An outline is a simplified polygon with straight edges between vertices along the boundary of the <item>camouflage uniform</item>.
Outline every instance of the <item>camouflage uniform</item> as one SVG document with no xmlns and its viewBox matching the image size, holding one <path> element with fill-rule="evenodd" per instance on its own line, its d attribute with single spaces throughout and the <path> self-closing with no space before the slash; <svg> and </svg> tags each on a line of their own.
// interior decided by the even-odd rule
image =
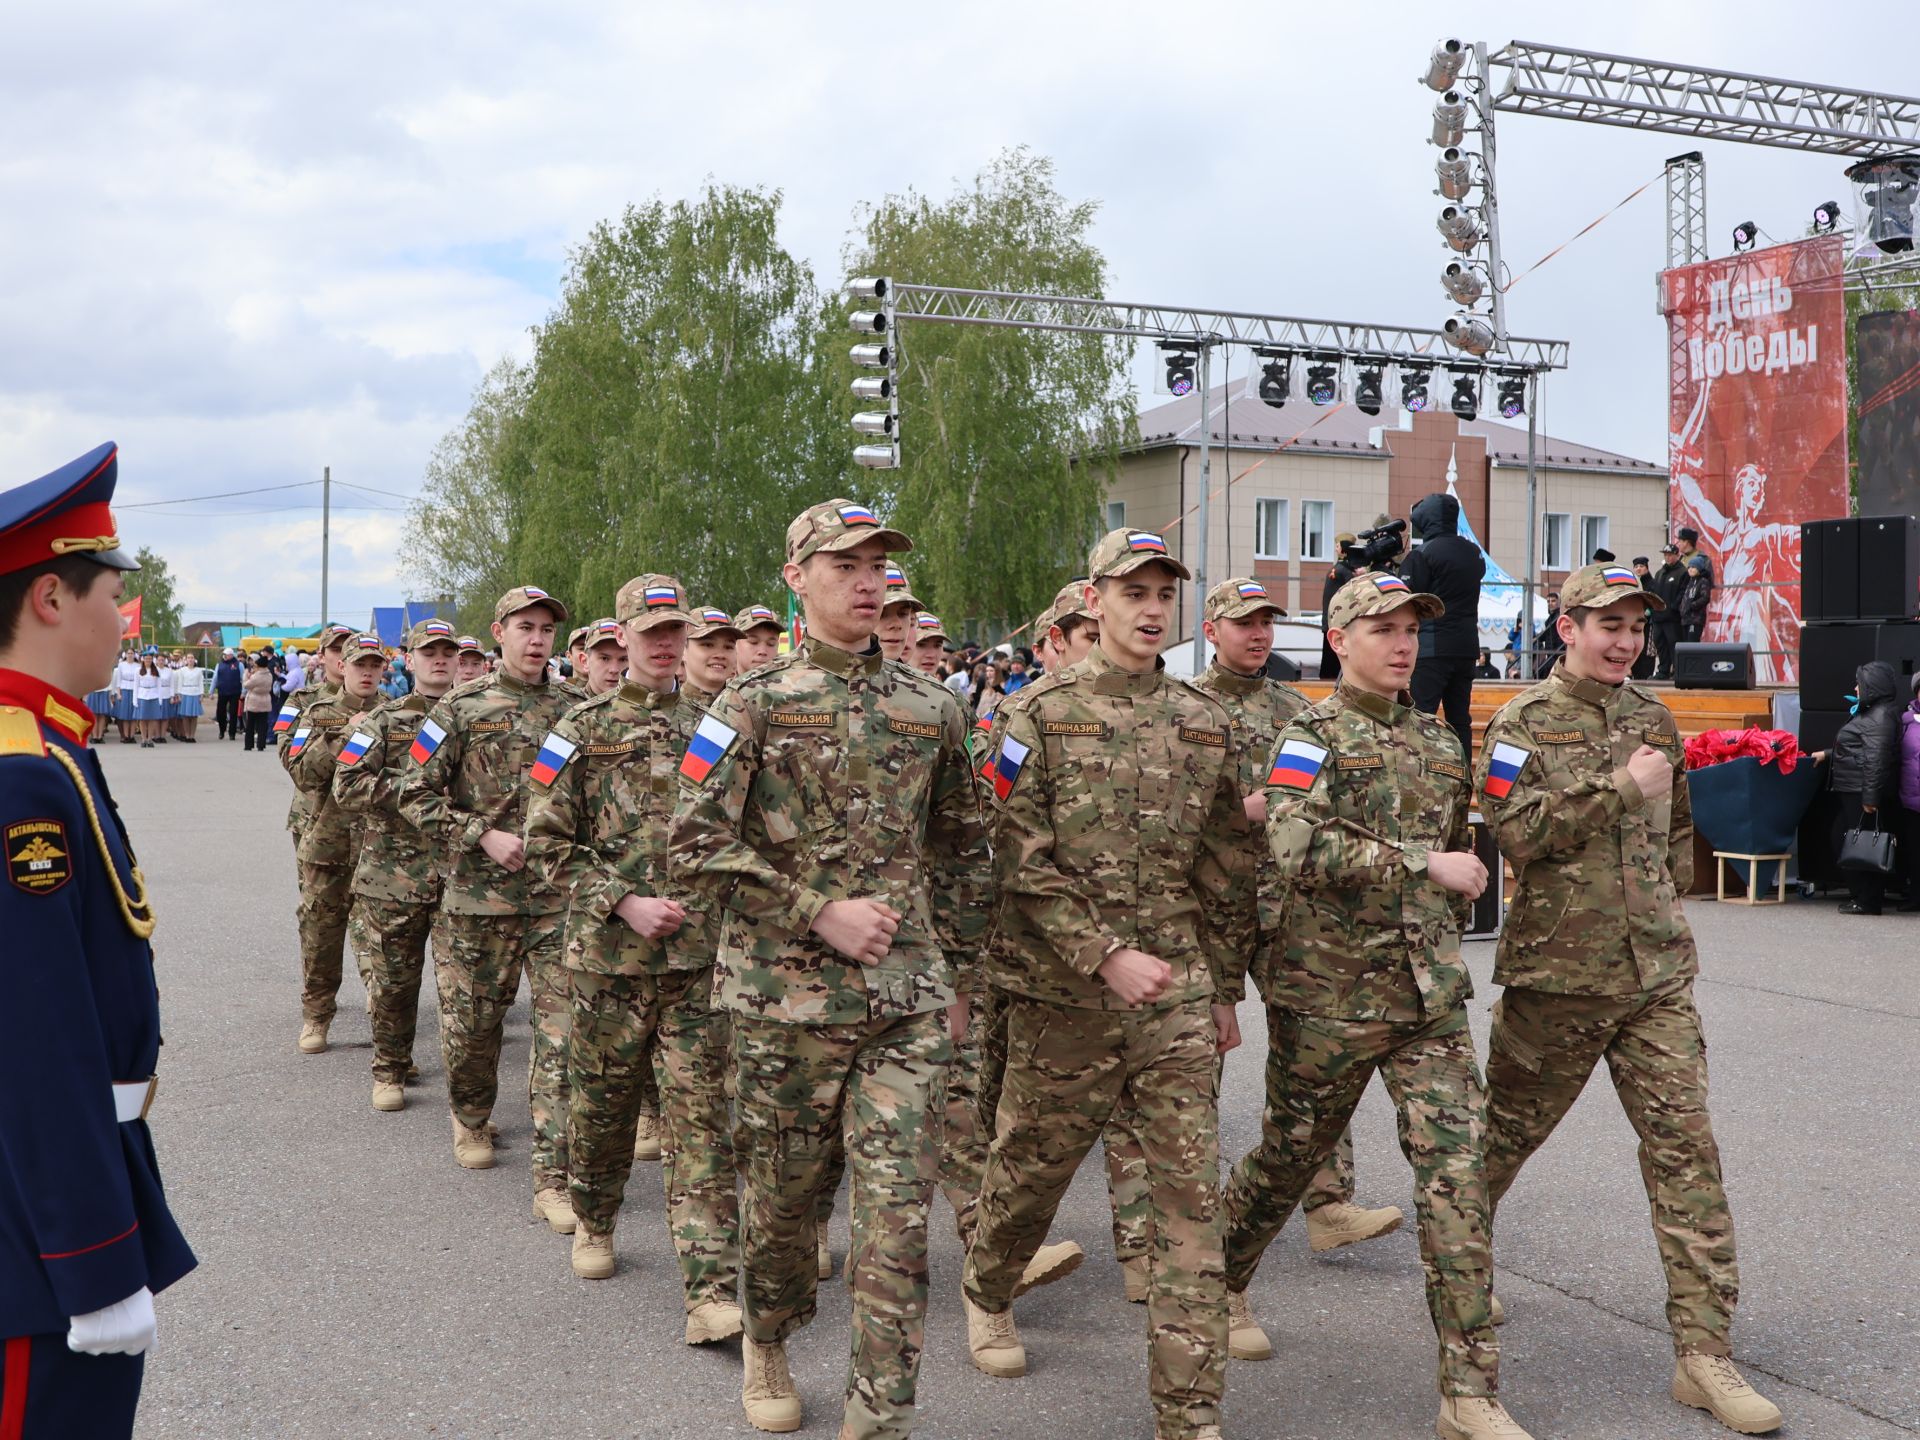
<svg viewBox="0 0 1920 1440">
<path fill-rule="evenodd" d="M 1160 1435 L 1182 1437 L 1219 1422 L 1227 1342 L 1217 1143 L 1217 1038 L 1210 1005 L 1228 1002 L 1253 935 L 1254 850 L 1231 757 L 1230 723 L 1220 705 L 1163 672 L 1129 673 L 1096 647 L 1083 662 L 1026 686 L 1006 721 L 992 760 L 995 872 L 1002 899 L 997 940 L 987 959 L 991 982 L 1006 992 L 1007 1061 L 964 1280 L 968 1300 L 985 1313 L 1000 1314 L 1045 1236 L 1075 1170 L 1122 1104 L 1134 1112 L 1147 1163 L 1154 1258 L 1147 1297 L 1151 1393 Z M 1173 981 L 1151 1005 L 1130 1009 L 1095 972 L 1122 945 L 1144 949 L 1172 967 Z M 1118 577 L 1154 561 L 1184 574 L 1155 536 L 1152 549 L 1129 548 L 1138 532 L 1117 531 L 1094 548 L 1091 574 Z"/>
<path fill-rule="evenodd" d="M 442 874 L 424 837 L 397 810 L 396 783 L 409 762 L 408 752 L 435 700 L 416 692 L 384 702 L 352 718 L 348 728 L 356 755 L 340 757 L 332 782 L 334 800 L 341 810 L 361 816 L 362 850 L 352 878 L 351 935 L 370 990 L 374 1080 L 402 1084 L 411 1068 L 427 942 L 441 895 Z M 453 635 L 445 621 L 419 621 L 408 636 L 408 649 Z"/>
<path fill-rule="evenodd" d="M 983 828 L 964 751 L 965 718 L 952 692 L 870 650 L 852 655 L 810 636 L 799 649 L 730 683 L 699 728 L 683 767 L 683 797 L 671 831 L 674 875 L 702 892 L 722 914 L 714 995 L 732 1014 L 746 1189 L 742 1228 L 745 1332 L 760 1346 L 783 1342 L 816 1311 L 816 1200 L 832 1138 L 842 1136 L 852 1168 L 852 1248 L 846 1267 L 854 1314 L 843 1433 L 861 1440 L 909 1434 L 927 1299 L 927 1223 L 934 1168 L 927 1119 L 930 1086 L 950 1055 L 943 1010 L 954 1000 L 955 961 L 979 943 L 989 874 Z M 845 959 L 810 929 L 827 901 L 862 897 L 881 899 L 904 916 L 886 960 L 866 966 Z M 819 549 L 847 549 L 873 538 L 904 550 L 906 537 L 876 525 L 867 512 L 842 499 L 809 509 L 789 530 L 788 556 L 798 564 Z"/>
<path fill-rule="evenodd" d="M 336 757 L 347 738 L 347 724 L 358 705 L 336 686 L 325 686 L 306 698 L 279 743 L 280 758 L 296 788 L 295 814 L 290 812 L 289 827 L 295 831 L 300 901 L 297 913 L 301 952 L 303 1020 L 328 1025 L 336 1012 L 351 903 L 350 884 L 359 852 L 360 836 L 353 816 L 336 806 L 329 790 Z"/>
<path fill-rule="evenodd" d="M 1495 1205 L 1577 1098 L 1603 1056 L 1624 1110 L 1639 1139 L 1640 1165 L 1668 1290 L 1667 1317 L 1678 1354 L 1731 1355 L 1730 1324 L 1739 1293 L 1734 1233 L 1708 1110 L 1706 1046 L 1692 993 L 1698 954 L 1679 899 L 1691 886 L 1693 828 L 1677 728 L 1669 710 L 1646 688 L 1574 678 L 1560 667 L 1500 709 L 1489 726 L 1474 777 L 1486 812 L 1517 878 L 1517 890 L 1498 946 L 1494 980 L 1506 988 L 1494 1009 L 1488 1075 L 1487 1185 Z M 1677 770 L 1672 794 L 1648 801 L 1624 767 L 1643 742 L 1662 749 Z M 1587 566 L 1562 587 L 1563 610 L 1610 604 L 1616 593 Z"/>
<path fill-rule="evenodd" d="M 542 747 L 559 765 L 535 770 L 527 823 L 528 862 L 546 884 L 569 895 L 565 953 L 571 988 L 569 1164 L 572 1207 L 580 1226 L 595 1236 L 612 1232 L 632 1167 L 641 1079 L 658 1067 L 667 1123 L 662 1161 L 669 1227 L 681 1266 L 686 1310 L 711 1300 L 733 1305 L 739 1276 L 738 1209 L 725 1078 L 729 1062 L 725 1016 L 710 1003 L 715 930 L 696 897 L 666 875 L 667 832 L 678 792 L 675 774 L 699 716 L 677 690 L 662 694 L 625 679 L 619 687 L 566 712 Z M 688 918 L 670 937 L 647 940 L 612 913 L 627 895 L 657 896 L 684 904 Z M 656 623 L 688 623 L 682 600 L 647 612 L 640 594 L 679 585 L 668 576 L 645 575 L 623 587 L 618 612 L 625 621 L 644 613 Z"/>
<path fill-rule="evenodd" d="M 1281 885 L 1292 887 L 1284 954 L 1273 959 L 1264 988 L 1270 1019 L 1262 1140 L 1235 1169 L 1227 1189 L 1227 1284 L 1244 1292 L 1266 1250 L 1337 1143 L 1370 1077 L 1378 1070 L 1399 1113 L 1401 1144 L 1414 1170 L 1419 1237 L 1429 1311 L 1439 1342 L 1439 1389 L 1446 1396 L 1494 1396 L 1498 1386 L 1498 1345 L 1490 1320 L 1491 1260 L 1482 1159 L 1484 1100 L 1464 1007 L 1473 990 L 1459 944 L 1463 902 L 1426 879 L 1427 853 L 1469 849 L 1467 769 L 1450 728 L 1398 701 L 1353 688 L 1343 681 L 1332 697 L 1312 706 L 1285 727 L 1267 779 L 1268 837 Z M 1328 609 L 1332 628 L 1413 602 L 1425 617 L 1441 610 L 1437 598 L 1413 594 L 1399 577 L 1363 575 L 1342 588 Z"/>
<path fill-rule="evenodd" d="M 525 966 L 533 1002 L 528 1093 L 534 1128 L 532 1167 L 535 1191 L 567 1188 L 566 1039 L 570 1000 L 562 952 L 565 897 L 528 871 L 509 872 L 497 865 L 478 843 L 487 829 L 523 834 L 529 774 L 542 740 L 568 706 L 568 698 L 545 681 L 527 685 L 505 669 L 455 688 L 432 707 L 409 753 L 397 790 L 400 814 L 431 839 L 444 863 L 442 901 L 432 936 L 443 1048 L 453 1115 L 470 1130 L 484 1126 L 496 1100 L 502 1028 Z M 500 599 L 496 619 L 536 604 L 554 609 L 564 622 L 565 610 L 543 592 L 517 588 Z"/>
</svg>

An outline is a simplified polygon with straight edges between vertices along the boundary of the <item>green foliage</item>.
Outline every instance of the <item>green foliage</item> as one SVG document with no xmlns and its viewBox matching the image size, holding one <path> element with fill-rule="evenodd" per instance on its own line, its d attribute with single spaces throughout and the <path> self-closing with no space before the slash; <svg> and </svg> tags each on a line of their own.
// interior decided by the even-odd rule
<svg viewBox="0 0 1920 1440">
<path fill-rule="evenodd" d="M 1860 392 L 1857 349 L 1857 321 L 1864 315 L 1877 312 L 1920 310 L 1920 274 L 1903 283 L 1878 281 L 1871 287 L 1848 291 L 1845 296 L 1848 414 L 1848 480 L 1849 496 L 1856 510 L 1858 499 L 1859 437 L 1860 408 L 1863 397 Z"/>
<path fill-rule="evenodd" d="M 122 603 L 127 603 L 138 597 L 142 598 L 141 622 L 143 633 L 153 638 L 157 643 L 168 644 L 179 640 L 182 628 L 181 607 L 176 598 L 175 583 L 165 560 L 147 547 L 141 546 L 134 555 L 141 567 L 139 571 L 125 573 Z"/>
</svg>

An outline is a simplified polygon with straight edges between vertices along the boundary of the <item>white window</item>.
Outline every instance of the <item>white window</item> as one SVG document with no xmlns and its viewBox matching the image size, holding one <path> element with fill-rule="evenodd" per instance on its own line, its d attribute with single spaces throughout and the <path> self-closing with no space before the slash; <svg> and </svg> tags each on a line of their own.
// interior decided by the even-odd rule
<svg viewBox="0 0 1920 1440">
<path fill-rule="evenodd" d="M 1108 501 L 1105 506 L 1106 516 L 1106 529 L 1108 532 L 1126 527 L 1126 506 L 1124 501 Z"/>
<path fill-rule="evenodd" d="M 1572 532 L 1571 515 L 1564 513 L 1548 513 L 1543 516 L 1543 532 L 1541 569 L 1550 570 L 1567 570 L 1572 568 L 1570 561 Z"/>
<path fill-rule="evenodd" d="M 1580 520 L 1580 540 L 1579 563 L 1583 564 L 1590 563 L 1596 551 L 1602 549 L 1610 549 L 1610 517 L 1603 515 L 1581 515 Z"/>
<path fill-rule="evenodd" d="M 1302 506 L 1300 557 L 1302 561 L 1326 562 L 1333 559 L 1334 503 L 1329 500 L 1305 500 Z"/>
<path fill-rule="evenodd" d="M 1262 498 L 1255 501 L 1255 528 L 1254 551 L 1255 559 L 1281 561 L 1288 559 L 1288 501 L 1284 499 Z"/>
</svg>

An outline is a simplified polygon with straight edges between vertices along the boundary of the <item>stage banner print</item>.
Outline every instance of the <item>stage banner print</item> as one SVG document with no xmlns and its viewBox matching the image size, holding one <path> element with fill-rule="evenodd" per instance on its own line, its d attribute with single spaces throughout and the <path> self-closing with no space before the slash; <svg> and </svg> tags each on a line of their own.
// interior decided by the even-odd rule
<svg viewBox="0 0 1920 1440">
<path fill-rule="evenodd" d="M 142 596 L 137 596 L 132 600 L 118 606 L 122 619 L 123 637 L 138 638 L 141 628 Z"/>
<path fill-rule="evenodd" d="M 1855 323 L 1855 348 L 1860 399 L 1857 444 L 1859 510 L 1862 515 L 1920 515 L 1920 311 L 1896 311 L 1862 315 Z"/>
<path fill-rule="evenodd" d="M 1670 514 L 1673 531 L 1690 526 L 1713 567 L 1714 592 L 1702 639 L 1752 645 L 1758 682 L 1777 686 L 1796 683 L 1801 609 L 1801 522 L 1848 515 L 1847 399 L 1842 236 L 1820 237 L 1666 271 L 1662 278 L 1670 332 Z"/>
</svg>

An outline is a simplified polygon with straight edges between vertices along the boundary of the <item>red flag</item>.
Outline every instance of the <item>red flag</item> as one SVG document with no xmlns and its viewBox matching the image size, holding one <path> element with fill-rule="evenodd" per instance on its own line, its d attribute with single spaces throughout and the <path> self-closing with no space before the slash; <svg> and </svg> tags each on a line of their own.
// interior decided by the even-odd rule
<svg viewBox="0 0 1920 1440">
<path fill-rule="evenodd" d="M 118 607 L 123 619 L 123 636 L 138 637 L 141 627 L 141 610 L 143 597 L 136 597 Z"/>
</svg>

